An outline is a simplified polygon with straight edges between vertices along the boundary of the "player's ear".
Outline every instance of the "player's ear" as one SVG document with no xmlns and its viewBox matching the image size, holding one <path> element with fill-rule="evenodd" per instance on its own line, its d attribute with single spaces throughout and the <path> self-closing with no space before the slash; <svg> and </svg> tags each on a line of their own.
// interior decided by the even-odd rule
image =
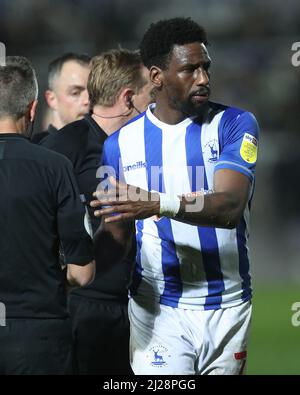
<svg viewBox="0 0 300 395">
<path fill-rule="evenodd" d="M 36 112 L 36 110 L 38 102 L 37 100 L 33 100 L 35 101 L 31 102 L 28 108 L 28 118 L 30 122 L 33 122 L 35 118 Z"/>
<path fill-rule="evenodd" d="M 55 92 L 49 89 L 45 91 L 45 98 L 48 105 L 52 110 L 57 110 L 58 106 Z"/>
<path fill-rule="evenodd" d="M 121 92 L 121 96 L 124 103 L 127 107 L 129 109 L 133 108 L 133 105 L 132 98 L 134 94 L 134 91 L 128 87 Z"/>
<path fill-rule="evenodd" d="M 156 66 L 152 66 L 150 69 L 150 79 L 154 86 L 158 89 L 159 89 L 162 87 L 163 83 L 163 74 L 162 70 L 158 67 Z"/>
</svg>

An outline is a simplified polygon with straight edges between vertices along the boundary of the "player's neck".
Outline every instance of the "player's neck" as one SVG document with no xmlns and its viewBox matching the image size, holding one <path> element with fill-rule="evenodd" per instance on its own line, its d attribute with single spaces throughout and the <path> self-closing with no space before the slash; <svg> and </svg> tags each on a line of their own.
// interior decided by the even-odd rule
<svg viewBox="0 0 300 395">
<path fill-rule="evenodd" d="M 164 102 L 157 100 L 156 105 L 153 112 L 154 116 L 162 122 L 171 125 L 175 125 L 181 122 L 188 117 L 186 115 L 180 111 L 170 108 L 170 106 Z"/>
<path fill-rule="evenodd" d="M 0 120 L 0 133 L 14 133 L 23 134 L 25 129 L 25 124 L 24 126 L 23 118 L 17 121 L 14 120 L 10 118 L 7 118 Z"/>
</svg>

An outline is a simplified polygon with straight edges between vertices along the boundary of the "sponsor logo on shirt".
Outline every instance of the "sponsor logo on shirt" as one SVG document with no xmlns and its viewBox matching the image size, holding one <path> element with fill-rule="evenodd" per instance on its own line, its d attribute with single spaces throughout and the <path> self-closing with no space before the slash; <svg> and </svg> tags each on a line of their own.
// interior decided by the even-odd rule
<svg viewBox="0 0 300 395">
<path fill-rule="evenodd" d="M 258 140 L 252 135 L 246 132 L 244 135 L 241 145 L 240 152 L 242 159 L 248 163 L 255 163 L 257 159 L 258 144 Z"/>
<path fill-rule="evenodd" d="M 129 171 L 138 170 L 136 169 L 146 168 L 146 163 L 142 161 L 138 161 L 135 163 L 130 165 L 124 166 L 123 165 L 123 169 L 124 173 Z"/>
</svg>

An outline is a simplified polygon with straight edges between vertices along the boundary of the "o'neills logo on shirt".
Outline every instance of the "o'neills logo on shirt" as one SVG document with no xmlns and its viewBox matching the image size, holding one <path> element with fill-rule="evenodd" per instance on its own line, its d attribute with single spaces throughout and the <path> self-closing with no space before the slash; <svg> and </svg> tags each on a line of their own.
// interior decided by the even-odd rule
<svg viewBox="0 0 300 395">
<path fill-rule="evenodd" d="M 123 166 L 123 169 L 124 173 L 130 171 L 139 169 L 144 168 L 146 167 L 146 163 L 142 161 L 138 161 L 134 164 L 126 166 Z"/>
</svg>

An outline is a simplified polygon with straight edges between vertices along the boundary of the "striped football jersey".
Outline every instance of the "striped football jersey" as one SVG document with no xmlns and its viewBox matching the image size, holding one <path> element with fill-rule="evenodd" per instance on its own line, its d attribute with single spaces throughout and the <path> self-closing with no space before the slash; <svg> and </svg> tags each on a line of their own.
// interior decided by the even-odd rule
<svg viewBox="0 0 300 395">
<path fill-rule="evenodd" d="M 131 289 L 131 295 L 170 306 L 186 309 L 215 309 L 234 306 L 251 299 L 251 282 L 249 268 L 248 238 L 249 234 L 249 215 L 254 186 L 254 174 L 257 157 L 258 139 L 258 125 L 253 115 L 243 110 L 210 102 L 210 109 L 203 118 L 187 118 L 175 125 L 164 124 L 152 114 L 153 105 L 108 138 L 104 144 L 103 164 L 112 168 L 116 177 L 121 180 L 144 189 L 180 195 L 202 190 L 212 190 L 214 173 L 220 169 L 230 169 L 241 173 L 248 177 L 251 183 L 251 190 L 246 208 L 239 224 L 236 229 L 225 229 L 194 226 L 164 217 L 136 221 L 137 256 Z"/>
</svg>

